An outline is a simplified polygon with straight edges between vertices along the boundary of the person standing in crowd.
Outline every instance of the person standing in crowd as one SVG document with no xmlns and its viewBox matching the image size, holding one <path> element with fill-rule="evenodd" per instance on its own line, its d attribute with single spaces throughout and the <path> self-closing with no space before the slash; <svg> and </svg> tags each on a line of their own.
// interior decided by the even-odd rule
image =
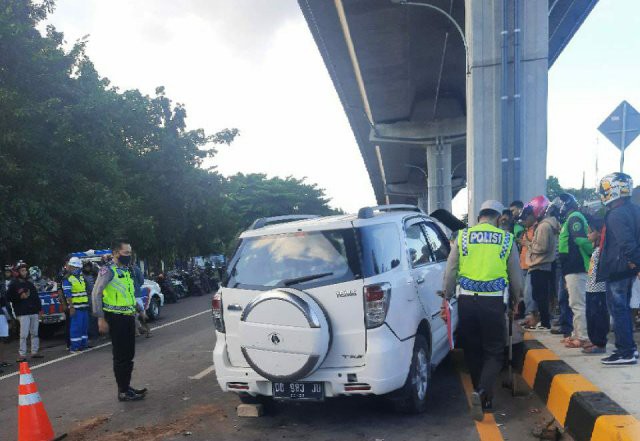
<svg viewBox="0 0 640 441">
<path fill-rule="evenodd" d="M 146 314 L 142 290 L 145 280 L 142 271 L 137 264 L 134 256 L 130 265 L 131 276 L 134 284 L 134 289 L 136 301 L 136 334 L 145 334 L 146 338 L 151 337 L 150 328 L 147 322 L 148 318 Z"/>
<path fill-rule="evenodd" d="M 7 293 L 3 283 L 0 287 L 0 368 L 9 366 L 9 365 L 5 360 L 5 347 L 7 343 L 9 335 L 9 324 L 12 318 L 9 313 L 8 306 Z M 0 369 L 0 373 L 4 372 Z"/>
<path fill-rule="evenodd" d="M 85 282 L 88 295 L 89 305 L 89 311 L 93 310 L 92 309 L 92 297 L 90 294 L 92 293 L 96 275 L 94 269 L 94 264 L 90 261 L 84 261 L 82 269 L 82 275 Z M 88 336 L 90 340 L 96 339 L 99 335 L 97 323 L 97 318 L 90 314 L 89 313 Z M 90 343 L 86 347 L 92 347 Z"/>
<path fill-rule="evenodd" d="M 538 306 L 533 298 L 531 282 L 531 275 L 529 271 L 528 256 L 528 248 L 527 244 L 533 240 L 535 230 L 536 220 L 531 210 L 527 210 L 527 213 L 521 213 L 522 221 L 524 225 L 524 231 L 519 240 L 520 247 L 520 264 L 524 279 L 524 289 L 523 293 L 524 301 L 524 319 L 520 324 L 529 328 L 535 328 L 539 322 Z"/>
<path fill-rule="evenodd" d="M 26 361 L 27 349 L 27 339 L 30 335 L 31 341 L 31 357 L 36 359 L 44 357 L 38 353 L 39 349 L 39 339 L 38 335 L 39 325 L 39 313 L 41 308 L 41 304 L 37 289 L 34 285 L 28 278 L 28 268 L 27 264 L 23 262 L 19 262 L 16 266 L 18 271 L 18 276 L 9 286 L 8 297 L 13 307 L 14 312 L 20 324 L 20 334 L 19 355 L 18 362 L 22 362 Z"/>
<path fill-rule="evenodd" d="M 494 385 L 503 365 L 504 349 L 506 338 L 505 311 L 511 294 L 512 304 L 517 304 L 522 293 L 522 277 L 513 235 L 498 228 L 499 218 L 504 208 L 500 202 L 490 200 L 484 202 L 480 208 L 477 226 L 462 230 L 458 236 L 457 246 L 453 247 L 448 259 L 444 279 L 444 290 L 443 309 L 448 307 L 446 300 L 458 294 L 459 332 L 474 388 L 471 399 L 472 403 L 472 417 L 479 422 L 484 418 L 484 411 L 492 409 L 493 391 Z"/>
<path fill-rule="evenodd" d="M 519 200 L 516 200 L 510 203 L 509 209 L 515 222 L 513 231 L 517 242 L 525 231 L 525 228 L 517 221 L 520 219 L 524 206 L 523 202 Z"/>
<path fill-rule="evenodd" d="M 593 250 L 591 257 L 586 287 L 586 307 L 587 329 L 590 345 L 583 347 L 582 352 L 586 354 L 601 354 L 606 353 L 606 348 L 607 338 L 609 331 L 609 316 L 606 301 L 606 282 L 596 282 L 596 276 L 600 259 L 600 231 L 603 225 L 602 221 L 598 219 L 592 219 L 590 223 L 588 237 L 592 244 Z"/>
<path fill-rule="evenodd" d="M 527 261 L 529 268 L 532 290 L 532 295 L 537 304 L 541 322 L 533 326 L 527 326 L 526 329 L 536 331 L 551 330 L 550 320 L 549 295 L 552 290 L 553 277 L 552 265 L 556 257 L 557 237 L 560 230 L 560 226 L 556 218 L 552 216 L 547 216 L 547 209 L 550 203 L 546 196 L 537 196 L 528 203 L 523 210 L 523 216 L 529 220 L 527 224 L 535 223 L 533 239 L 529 241 L 525 239 L 524 244 L 527 248 Z"/>
<path fill-rule="evenodd" d="M 514 221 L 513 216 L 511 211 L 507 209 L 504 209 L 499 219 L 499 228 L 510 233 L 514 233 L 515 222 Z"/>
<path fill-rule="evenodd" d="M 70 346 L 69 350 L 73 353 L 82 351 L 86 349 L 88 344 L 89 304 L 87 289 L 85 281 L 82 272 L 82 261 L 77 257 L 71 257 L 66 266 L 67 273 L 62 280 L 62 289 L 67 302 L 70 320 Z"/>
<path fill-rule="evenodd" d="M 586 288 L 587 278 L 593 246 L 587 236 L 589 225 L 583 214 L 578 211 L 579 205 L 574 196 L 568 193 L 561 193 L 551 204 L 549 210 L 562 222 L 562 226 L 558 241 L 558 246 L 560 265 L 567 289 L 569 298 L 569 305 L 573 314 L 573 335 L 562 340 L 567 348 L 583 348 L 591 345 L 587 332 L 586 303 Z"/>
<path fill-rule="evenodd" d="M 613 354 L 600 360 L 604 365 L 627 365 L 636 364 L 638 356 L 637 346 L 634 340 L 630 304 L 633 283 L 640 270 L 640 208 L 630 201 L 633 185 L 631 177 L 627 174 L 616 172 L 603 177 L 599 186 L 599 194 L 607 210 L 601 241 L 601 251 L 597 277 L 597 282 L 606 282 L 607 304 L 613 319 L 616 349 Z"/>
<path fill-rule="evenodd" d="M 148 389 L 136 389 L 130 386 L 135 354 L 135 314 L 136 308 L 135 289 L 129 268 L 132 250 L 130 243 L 125 240 L 117 240 L 112 244 L 113 260 L 107 264 L 101 267 L 92 292 L 93 302 L 93 313 L 98 319 L 98 326 L 101 333 L 109 333 L 112 341 L 113 368 L 118 390 L 118 401 L 132 401 L 143 400 Z"/>
</svg>

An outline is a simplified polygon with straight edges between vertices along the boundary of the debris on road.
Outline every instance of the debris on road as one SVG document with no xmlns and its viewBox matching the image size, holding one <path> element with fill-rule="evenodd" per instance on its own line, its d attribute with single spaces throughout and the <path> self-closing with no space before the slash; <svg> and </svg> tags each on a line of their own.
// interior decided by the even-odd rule
<svg viewBox="0 0 640 441">
<path fill-rule="evenodd" d="M 262 404 L 240 404 L 237 408 L 237 413 L 238 417 L 261 417 L 264 413 L 264 408 Z"/>
</svg>

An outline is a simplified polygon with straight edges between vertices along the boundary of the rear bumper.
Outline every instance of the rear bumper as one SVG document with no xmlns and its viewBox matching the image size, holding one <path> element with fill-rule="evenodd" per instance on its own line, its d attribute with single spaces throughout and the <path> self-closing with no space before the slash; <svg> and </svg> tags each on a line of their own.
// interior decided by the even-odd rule
<svg viewBox="0 0 640 441">
<path fill-rule="evenodd" d="M 39 322 L 44 325 L 61 323 L 65 321 L 66 317 L 64 313 L 55 313 L 53 314 L 47 314 L 39 315 Z"/>
<path fill-rule="evenodd" d="M 365 365 L 360 367 L 332 368 L 320 368 L 311 375 L 299 381 L 319 381 L 324 383 L 325 396 L 330 397 L 346 395 L 382 395 L 393 391 L 403 386 L 407 377 L 413 351 L 414 338 L 403 341 L 399 341 L 385 325 L 367 332 L 367 349 Z M 229 360 L 225 336 L 216 332 L 216 344 L 213 354 L 213 359 L 218 382 L 222 390 L 255 395 L 272 396 L 272 382 L 259 375 L 250 368 L 232 366 Z M 370 385 L 370 390 L 354 391 L 346 391 L 345 387 L 349 383 L 347 379 L 349 374 L 355 374 L 358 380 L 353 382 Z M 229 388 L 230 383 L 247 385 L 248 389 L 242 390 Z"/>
</svg>

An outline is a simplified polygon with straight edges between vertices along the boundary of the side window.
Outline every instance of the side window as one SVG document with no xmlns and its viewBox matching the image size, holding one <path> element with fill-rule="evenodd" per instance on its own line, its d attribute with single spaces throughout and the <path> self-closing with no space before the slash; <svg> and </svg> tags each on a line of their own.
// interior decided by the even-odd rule
<svg viewBox="0 0 640 441">
<path fill-rule="evenodd" d="M 362 255 L 363 273 L 364 277 L 369 277 L 387 272 L 399 266 L 401 261 L 401 241 L 397 225 L 392 223 L 362 227 L 358 229 Z"/>
<path fill-rule="evenodd" d="M 433 256 L 436 262 L 447 260 L 450 250 L 448 242 L 443 239 L 443 235 L 439 233 L 439 232 L 434 225 L 429 223 L 422 224 L 427 237 L 427 240 L 433 254 Z"/>
<path fill-rule="evenodd" d="M 407 227 L 406 228 L 406 239 L 410 260 L 412 267 L 416 267 L 433 261 L 431 256 L 431 252 L 426 238 L 422 228 L 423 223 L 416 223 Z"/>
</svg>

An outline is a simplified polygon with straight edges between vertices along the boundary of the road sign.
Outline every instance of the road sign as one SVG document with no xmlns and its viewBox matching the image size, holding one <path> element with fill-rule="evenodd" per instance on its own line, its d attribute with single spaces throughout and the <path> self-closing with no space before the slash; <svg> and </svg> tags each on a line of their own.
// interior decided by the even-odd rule
<svg viewBox="0 0 640 441">
<path fill-rule="evenodd" d="M 632 106 L 627 101 L 623 101 L 605 120 L 597 129 L 608 138 L 621 152 L 620 171 L 623 172 L 624 158 L 624 151 L 640 134 L 640 113 Z"/>
</svg>

